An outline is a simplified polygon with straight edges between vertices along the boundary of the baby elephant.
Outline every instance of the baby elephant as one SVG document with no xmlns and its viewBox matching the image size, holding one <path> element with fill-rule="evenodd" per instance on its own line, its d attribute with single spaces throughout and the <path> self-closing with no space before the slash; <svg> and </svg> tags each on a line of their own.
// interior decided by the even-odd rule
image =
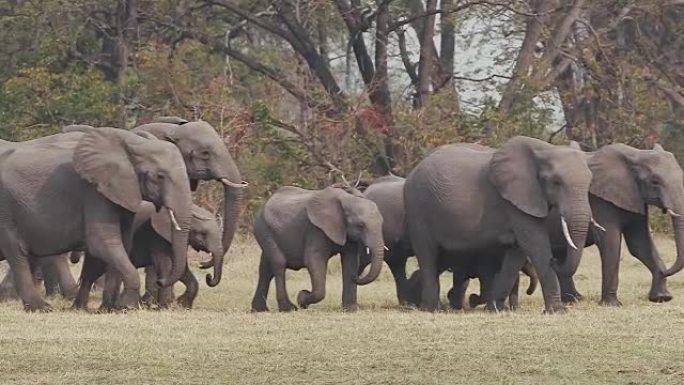
<svg viewBox="0 0 684 385">
<path fill-rule="evenodd" d="M 356 310 L 356 285 L 365 285 L 376 279 L 382 267 L 384 252 L 384 243 L 382 235 L 382 217 L 375 203 L 365 198 L 357 191 L 347 192 L 339 188 L 329 187 L 322 190 L 309 190 L 288 186 L 276 191 L 257 214 L 254 227 L 254 234 L 262 250 L 257 287 L 252 302 L 252 311 L 267 311 L 266 299 L 271 280 L 275 276 L 277 301 L 280 312 L 298 309 L 288 298 L 285 281 L 285 270 L 307 268 L 311 279 L 312 291 L 302 290 L 297 297 L 297 304 L 303 308 L 321 301 L 325 296 L 327 265 L 329 257 L 341 253 L 343 284 L 342 307 L 346 310 Z M 365 276 L 358 278 L 358 253 L 360 247 L 367 247 L 372 257 L 370 270 Z"/>
<path fill-rule="evenodd" d="M 161 307 L 168 307 L 174 299 L 172 287 L 160 288 L 156 285 L 156 276 L 167 274 L 171 268 L 172 251 L 170 241 L 171 223 L 168 222 L 168 215 L 161 213 L 152 213 L 152 220 L 144 222 L 135 233 L 132 243 L 132 248 L 129 254 L 132 262 L 136 268 L 146 267 L 146 294 L 142 299 L 148 301 L 153 297 Z M 212 262 L 222 261 L 223 251 L 219 226 L 212 214 L 197 205 L 193 205 L 191 226 L 189 236 L 189 244 L 194 249 L 212 254 Z M 178 298 L 178 304 L 186 308 L 191 308 L 198 292 L 198 282 L 187 266 L 180 280 L 186 287 L 186 291 Z M 107 309 L 113 308 L 120 290 L 120 278 L 108 270 L 105 277 L 102 308 Z M 208 268 L 213 266 L 211 262 L 202 264 L 201 268 Z M 211 286 L 212 279 L 208 276 L 207 283 Z M 220 280 L 220 276 L 215 275 L 214 280 Z M 215 272 L 222 272 L 219 267 Z"/>
</svg>

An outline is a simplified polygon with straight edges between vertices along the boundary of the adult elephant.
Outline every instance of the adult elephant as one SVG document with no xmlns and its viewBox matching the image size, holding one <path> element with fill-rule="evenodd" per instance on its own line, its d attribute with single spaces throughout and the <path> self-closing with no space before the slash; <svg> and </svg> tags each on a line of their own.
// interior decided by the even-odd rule
<svg viewBox="0 0 684 385">
<path fill-rule="evenodd" d="M 275 277 L 278 306 L 280 311 L 297 310 L 296 306 L 290 302 L 285 285 L 285 270 L 307 268 L 311 279 L 312 291 L 302 290 L 297 297 L 297 304 L 303 308 L 321 301 L 325 296 L 325 286 L 328 260 L 338 253 L 342 256 L 343 284 L 342 305 L 344 310 L 355 310 L 357 306 L 356 299 L 356 286 L 370 283 L 378 277 L 383 263 L 384 245 L 382 234 L 383 219 L 375 203 L 365 198 L 359 193 L 349 193 L 340 188 L 330 187 L 320 190 L 307 190 L 287 185 L 277 190 L 257 214 L 254 226 L 254 234 L 262 250 L 259 268 L 259 279 L 252 302 L 252 311 L 267 311 L 266 299 L 271 280 Z M 365 276 L 358 278 L 358 250 L 362 247 L 368 247 L 372 256 L 371 268 Z"/>
<path fill-rule="evenodd" d="M 602 264 L 602 279 L 601 304 L 611 306 L 621 306 L 617 296 L 621 243 L 623 235 L 630 253 L 644 264 L 652 274 L 652 281 L 648 299 L 654 302 L 664 302 L 673 299 L 666 286 L 666 277 L 680 271 L 684 266 L 684 181 L 682 170 L 672 153 L 666 151 L 657 143 L 652 150 L 640 150 L 624 144 L 612 144 L 603 147 L 595 152 L 587 154 L 589 167 L 593 175 L 589 191 L 589 199 L 593 214 L 601 228 L 593 231 L 587 245 L 596 242 L 600 252 Z M 677 255 L 674 265 L 668 271 L 662 261 L 656 248 L 649 229 L 648 214 L 649 206 L 655 207 L 670 215 L 673 223 Z M 552 222 L 551 233 L 554 240 L 554 256 L 566 269 L 560 269 L 559 276 L 563 299 L 569 301 L 582 298 L 575 288 L 572 277 L 578 266 L 580 256 L 576 253 L 566 254 L 566 249 L 559 247 L 562 231 L 557 215 Z"/>
<path fill-rule="evenodd" d="M 14 149 L 4 153 L 0 166 L 0 212 L 4 216 L 0 226 L 0 249 L 10 263 L 19 295 L 27 310 L 46 310 L 50 307 L 41 297 L 34 286 L 29 264 L 29 257 L 37 258 L 64 253 L 72 250 L 87 249 L 94 258 L 87 256 L 83 266 L 90 274 L 85 277 L 86 281 L 98 277 L 103 272 L 105 264 L 113 267 L 123 277 L 125 288 L 118 305 L 122 307 L 136 307 L 139 301 L 140 280 L 124 249 L 122 233 L 130 223 L 143 200 L 151 201 L 157 208 L 167 207 L 175 228 L 173 235 L 173 267 L 170 276 L 159 278 L 159 285 L 170 286 L 181 277 L 185 269 L 192 201 L 183 158 L 175 147 L 163 141 L 146 139 L 128 131 L 111 128 L 96 128 L 79 135 L 79 141 L 44 143 Z"/>
<path fill-rule="evenodd" d="M 129 253 L 133 265 L 137 268 L 144 267 L 146 273 L 144 302 L 156 302 L 163 308 L 168 307 L 174 300 L 173 287 L 158 288 L 155 277 L 168 275 L 171 267 L 172 257 L 172 236 L 173 226 L 164 208 L 157 213 L 154 207 L 150 204 L 139 210 L 134 221 L 134 235 Z M 192 210 L 192 218 L 189 235 L 189 244 L 194 250 L 206 252 L 213 256 L 222 255 L 221 233 L 218 223 L 210 212 L 194 204 Z M 102 308 L 109 310 L 113 309 L 120 292 L 121 278 L 113 271 L 108 271 L 105 275 Z M 186 264 L 185 272 L 180 280 L 185 286 L 186 290 L 177 300 L 179 305 L 187 309 L 191 309 L 200 287 L 195 277 Z"/>
<path fill-rule="evenodd" d="M 222 219 L 223 217 L 222 248 L 227 253 L 232 242 L 237 225 L 242 197 L 242 192 L 247 183 L 242 181 L 240 173 L 234 161 L 222 139 L 211 125 L 204 121 L 198 121 L 188 122 L 183 119 L 172 117 L 163 117 L 164 122 L 155 122 L 142 125 L 133 129 L 134 132 L 147 132 L 158 138 L 175 144 L 182 154 L 186 167 L 192 191 L 196 189 L 200 180 L 216 180 L 221 182 L 224 186 Z M 214 267 L 214 277 L 206 276 L 208 286 L 216 286 L 220 281 L 224 255 L 215 256 L 210 263 L 206 263 L 201 267 Z"/>
<path fill-rule="evenodd" d="M 588 193 L 591 176 L 584 154 L 572 148 L 556 146 L 529 137 L 513 137 L 497 150 L 479 145 L 448 145 L 440 147 L 420 162 L 407 178 L 404 192 L 410 239 L 423 274 L 421 300 L 421 308 L 433 311 L 438 307 L 438 255 L 445 252 L 456 258 L 477 254 L 483 258 L 505 255 L 487 305 L 489 309 L 504 308 L 505 299 L 528 255 L 537 273 L 542 287 L 546 312 L 563 311 L 558 280 L 552 264 L 552 251 L 548 232 L 544 224 L 551 208 L 557 207 L 562 216 L 569 255 L 581 254 L 582 250 L 573 245 L 584 244 L 591 217 Z"/>
</svg>

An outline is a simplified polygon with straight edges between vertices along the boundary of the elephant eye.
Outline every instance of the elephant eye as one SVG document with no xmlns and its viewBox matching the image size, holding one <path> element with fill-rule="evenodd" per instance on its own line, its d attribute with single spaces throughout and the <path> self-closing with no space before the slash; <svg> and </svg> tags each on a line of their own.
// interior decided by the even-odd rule
<svg viewBox="0 0 684 385">
<path fill-rule="evenodd" d="M 165 173 L 161 172 L 157 172 L 156 177 L 158 180 L 162 180 L 166 178 L 166 177 Z"/>
<path fill-rule="evenodd" d="M 651 180 L 651 184 L 655 186 L 656 186 L 660 185 L 660 181 L 658 179 L 654 178 Z"/>
<path fill-rule="evenodd" d="M 209 159 L 211 155 L 211 154 L 209 150 L 204 150 L 200 151 L 200 157 L 203 159 Z"/>
</svg>

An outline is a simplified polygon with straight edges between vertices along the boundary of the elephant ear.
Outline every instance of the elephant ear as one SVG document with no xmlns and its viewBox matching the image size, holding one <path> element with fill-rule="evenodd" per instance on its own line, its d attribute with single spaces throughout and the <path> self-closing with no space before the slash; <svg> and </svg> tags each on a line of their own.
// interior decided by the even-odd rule
<svg viewBox="0 0 684 385">
<path fill-rule="evenodd" d="M 513 137 L 494 153 L 490 165 L 490 179 L 504 199 L 508 201 L 527 214 L 537 217 L 546 217 L 548 213 L 548 204 L 539 181 L 536 160 L 534 152 L 544 150 L 553 149 L 552 145 L 537 139 L 525 137 Z"/>
<path fill-rule="evenodd" d="M 114 203 L 132 212 L 136 212 L 142 201 L 142 197 L 137 175 L 129 156 L 126 143 L 118 129 L 108 128 L 95 128 L 85 133 L 74 149 L 73 162 L 75 170 L 82 178 L 95 185 L 98 191 Z"/>
<path fill-rule="evenodd" d="M 347 237 L 344 212 L 338 194 L 345 194 L 334 187 L 329 187 L 317 192 L 316 192 L 306 205 L 306 210 L 308 218 L 314 225 L 320 229 L 335 243 L 339 245 L 345 245 Z"/>
<path fill-rule="evenodd" d="M 157 212 L 152 213 L 150 220 L 152 227 L 155 231 L 158 234 L 168 242 L 171 243 L 172 241 L 172 224 L 170 220 L 170 216 L 168 211 L 164 206 Z"/>
<path fill-rule="evenodd" d="M 605 146 L 594 153 L 587 163 L 592 173 L 592 181 L 589 189 L 590 193 L 623 209 L 634 213 L 645 214 L 645 202 L 642 197 L 635 176 L 638 154 L 639 150 L 623 144 L 614 144 Z"/>
</svg>

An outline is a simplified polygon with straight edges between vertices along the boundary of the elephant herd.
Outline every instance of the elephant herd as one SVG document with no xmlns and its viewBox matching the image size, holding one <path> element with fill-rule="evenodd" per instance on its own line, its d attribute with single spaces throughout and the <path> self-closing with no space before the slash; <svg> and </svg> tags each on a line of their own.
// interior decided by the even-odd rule
<svg viewBox="0 0 684 385">
<path fill-rule="evenodd" d="M 564 312 L 566 303 L 582 299 L 573 282 L 584 247 L 594 245 L 599 247 L 602 269 L 601 304 L 616 306 L 621 242 L 623 235 L 629 251 L 647 267 L 653 277 L 648 299 L 657 303 L 672 300 L 665 279 L 684 268 L 684 175 L 673 155 L 657 145 L 649 151 L 612 143 L 594 152 L 582 152 L 574 142 L 569 146 L 557 146 L 529 137 L 514 137 L 497 149 L 474 144 L 450 144 L 435 149 L 404 178 L 389 174 L 358 186 L 336 185 L 313 191 L 288 185 L 277 190 L 256 214 L 253 233 L 261 251 L 256 288 L 251 305 L 252 311 L 266 311 L 270 283 L 275 279 L 277 307 L 281 312 L 305 308 L 325 298 L 327 267 L 330 257 L 340 254 L 342 270 L 342 309 L 357 309 L 357 286 L 374 282 L 386 262 L 394 278 L 399 303 L 431 311 L 439 309 L 439 275 L 448 270 L 453 273 L 453 286 L 448 293 L 450 307 L 463 309 L 469 279 L 480 279 L 480 294 L 471 294 L 468 304 L 496 311 L 517 307 L 520 270 L 531 277 L 528 295 L 540 284 L 546 312 Z M 201 268 L 214 268 L 205 283 L 213 287 L 221 281 L 224 255 L 229 249 L 235 232 L 245 183 L 219 135 L 207 122 L 164 117 L 129 131 L 107 127 L 67 126 L 62 133 L 27 142 L 0 142 L 0 259 L 8 260 L 15 290 L 27 310 L 49 310 L 35 283 L 37 275 L 52 279 L 66 297 L 75 297 L 74 308 L 86 308 L 93 283 L 104 274 L 102 307 L 106 309 L 135 308 L 145 299 L 167 306 L 174 302 L 172 284 L 180 280 L 187 288 L 177 300 L 181 306 L 191 308 L 199 286 L 187 263 L 187 246 L 210 253 L 211 260 L 201 263 Z M 655 207 L 670 215 L 673 222 L 677 255 L 674 265 L 667 269 L 655 248 L 648 221 L 648 209 Z M 192 193 L 201 181 L 221 181 L 225 191 L 220 223 L 207 211 L 193 204 Z M 285 270 L 307 268 L 312 290 L 300 290 L 293 304 L 287 291 Z M 84 255 L 79 285 L 71 277 L 67 259 L 77 260 Z M 419 269 L 407 278 L 407 258 L 416 256 Z M 140 297 L 141 284 L 136 268 L 146 267 L 145 297 Z"/>
</svg>

